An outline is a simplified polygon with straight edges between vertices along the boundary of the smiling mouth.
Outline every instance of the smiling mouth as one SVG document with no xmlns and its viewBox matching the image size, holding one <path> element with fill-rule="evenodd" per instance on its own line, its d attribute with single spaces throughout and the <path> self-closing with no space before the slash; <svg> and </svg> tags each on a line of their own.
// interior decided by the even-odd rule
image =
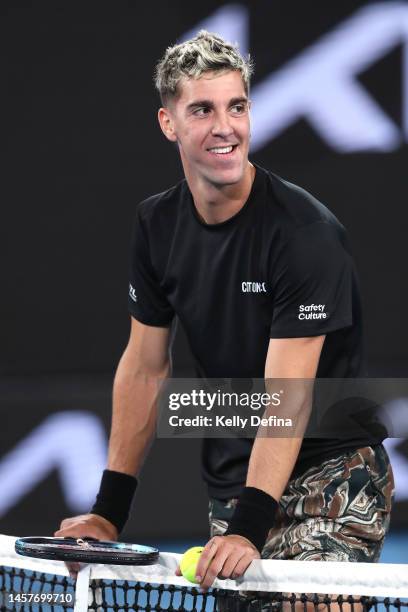
<svg viewBox="0 0 408 612">
<path fill-rule="evenodd" d="M 227 145 L 229 146 L 219 147 L 213 147 L 207 150 L 209 152 L 216 155 L 226 155 L 231 153 L 235 150 L 238 145 Z"/>
</svg>

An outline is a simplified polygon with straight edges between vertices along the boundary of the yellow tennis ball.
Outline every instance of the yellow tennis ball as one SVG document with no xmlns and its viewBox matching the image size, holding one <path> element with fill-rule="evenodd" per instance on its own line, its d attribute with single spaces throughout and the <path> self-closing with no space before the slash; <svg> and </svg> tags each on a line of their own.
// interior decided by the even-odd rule
<svg viewBox="0 0 408 612">
<path fill-rule="evenodd" d="M 180 570 L 184 578 L 189 581 L 193 583 L 197 583 L 196 576 L 196 571 L 198 562 L 202 552 L 205 548 L 198 546 L 189 549 L 184 553 L 181 559 L 180 564 Z"/>
</svg>

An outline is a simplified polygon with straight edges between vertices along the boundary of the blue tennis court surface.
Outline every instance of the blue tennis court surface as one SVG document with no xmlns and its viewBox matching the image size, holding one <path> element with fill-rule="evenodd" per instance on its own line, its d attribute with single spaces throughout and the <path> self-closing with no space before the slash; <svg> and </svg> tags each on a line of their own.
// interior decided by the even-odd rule
<svg viewBox="0 0 408 612">
<path fill-rule="evenodd" d="M 383 549 L 380 561 L 384 563 L 408 563 L 408 532 L 393 532 L 388 535 Z"/>
</svg>

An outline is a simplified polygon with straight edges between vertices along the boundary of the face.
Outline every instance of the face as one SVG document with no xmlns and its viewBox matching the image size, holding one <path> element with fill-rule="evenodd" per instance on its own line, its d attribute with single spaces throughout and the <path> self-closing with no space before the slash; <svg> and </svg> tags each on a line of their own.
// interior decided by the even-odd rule
<svg viewBox="0 0 408 612">
<path fill-rule="evenodd" d="M 179 84 L 180 94 L 178 98 L 170 102 L 167 108 L 159 110 L 159 120 L 163 131 L 168 139 L 178 143 L 185 174 L 190 179 L 204 180 L 216 186 L 236 184 L 242 179 L 248 166 L 248 153 L 250 133 L 249 106 L 241 75 L 237 70 L 218 74 L 210 72 L 197 79 L 185 79 Z"/>
</svg>

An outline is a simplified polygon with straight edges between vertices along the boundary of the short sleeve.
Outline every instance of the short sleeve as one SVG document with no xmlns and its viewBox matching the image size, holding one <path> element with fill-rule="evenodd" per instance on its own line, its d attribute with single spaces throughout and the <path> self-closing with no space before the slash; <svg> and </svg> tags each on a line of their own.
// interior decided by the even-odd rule
<svg viewBox="0 0 408 612">
<path fill-rule="evenodd" d="M 317 222 L 297 230 L 297 231 L 283 250 L 271 280 L 274 299 L 272 323 L 270 331 L 270 338 L 303 337 L 322 335 L 352 325 L 352 301 L 354 265 L 350 254 L 340 238 L 338 229 L 330 224 L 323 222 Z"/>
<path fill-rule="evenodd" d="M 161 287 L 151 261 L 148 240 L 139 215 L 138 210 L 134 223 L 131 242 L 129 286 L 129 291 L 128 302 L 130 314 L 136 319 L 142 323 L 153 326 L 164 327 L 169 326 L 174 316 L 174 312 Z"/>
</svg>

